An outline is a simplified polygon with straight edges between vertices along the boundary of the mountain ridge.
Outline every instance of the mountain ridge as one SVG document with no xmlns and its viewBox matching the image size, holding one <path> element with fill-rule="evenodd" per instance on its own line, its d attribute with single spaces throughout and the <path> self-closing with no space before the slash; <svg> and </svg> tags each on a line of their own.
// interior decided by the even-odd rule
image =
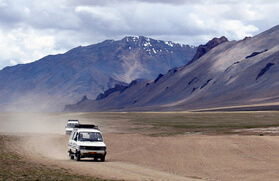
<svg viewBox="0 0 279 181">
<path fill-rule="evenodd" d="M 253 37 L 244 39 L 239 41 L 224 42 L 213 48 L 192 63 L 172 70 L 160 77 L 157 82 L 153 81 L 145 83 L 140 83 L 132 87 L 127 89 L 122 93 L 115 92 L 103 100 L 97 101 L 91 100 L 76 108 L 74 104 L 72 108 L 65 111 L 163 111 L 167 111 L 172 110 L 177 111 L 231 106 L 250 105 L 268 103 L 279 103 L 279 80 L 276 78 L 279 77 L 279 59 L 276 58 L 279 56 L 279 25 L 272 28 Z"/>
</svg>

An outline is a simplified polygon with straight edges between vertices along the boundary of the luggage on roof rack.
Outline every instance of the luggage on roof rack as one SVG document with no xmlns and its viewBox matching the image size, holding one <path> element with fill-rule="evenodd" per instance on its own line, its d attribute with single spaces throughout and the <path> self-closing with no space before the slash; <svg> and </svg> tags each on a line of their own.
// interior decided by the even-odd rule
<svg viewBox="0 0 279 181">
<path fill-rule="evenodd" d="M 77 120 L 73 120 L 69 119 L 68 122 L 75 122 L 79 123 L 79 121 Z"/>
<path fill-rule="evenodd" d="M 99 130 L 98 126 L 96 126 L 92 124 L 76 124 L 74 128 L 84 128 L 91 129 L 95 129 Z"/>
</svg>

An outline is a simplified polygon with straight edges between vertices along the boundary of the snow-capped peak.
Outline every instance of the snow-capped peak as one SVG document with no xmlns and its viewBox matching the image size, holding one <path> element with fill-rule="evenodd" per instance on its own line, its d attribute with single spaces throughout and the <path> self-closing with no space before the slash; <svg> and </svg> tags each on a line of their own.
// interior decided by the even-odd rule
<svg viewBox="0 0 279 181">
<path fill-rule="evenodd" d="M 138 41 L 140 37 L 138 36 L 127 36 L 126 39 L 127 42 L 133 41 L 134 42 Z"/>
<path fill-rule="evenodd" d="M 173 42 L 169 41 L 165 41 L 165 44 L 171 47 L 175 46 L 174 45 Z"/>
</svg>

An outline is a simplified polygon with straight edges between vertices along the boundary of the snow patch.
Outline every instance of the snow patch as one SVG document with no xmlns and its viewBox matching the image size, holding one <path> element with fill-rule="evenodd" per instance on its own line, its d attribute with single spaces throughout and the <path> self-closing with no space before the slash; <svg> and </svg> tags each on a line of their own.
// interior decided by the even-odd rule
<svg viewBox="0 0 279 181">
<path fill-rule="evenodd" d="M 175 46 L 174 45 L 171 41 L 165 41 L 165 44 L 171 47 Z"/>
<path fill-rule="evenodd" d="M 157 53 L 155 49 L 153 47 L 152 49 L 155 55 Z"/>
<path fill-rule="evenodd" d="M 131 41 L 130 40 L 131 38 L 133 42 L 134 42 L 139 40 L 139 36 L 127 36 L 126 39 L 127 42 Z"/>
<path fill-rule="evenodd" d="M 147 51 L 150 56 L 151 54 L 151 49 L 147 48 L 149 49 L 145 49 L 146 51 L 146 53 Z"/>
<path fill-rule="evenodd" d="M 133 41 L 138 41 L 139 37 L 140 36 L 133 36 Z"/>
<path fill-rule="evenodd" d="M 141 45 L 145 46 L 143 47 L 152 46 L 150 42 L 145 42 L 145 43 Z"/>
</svg>

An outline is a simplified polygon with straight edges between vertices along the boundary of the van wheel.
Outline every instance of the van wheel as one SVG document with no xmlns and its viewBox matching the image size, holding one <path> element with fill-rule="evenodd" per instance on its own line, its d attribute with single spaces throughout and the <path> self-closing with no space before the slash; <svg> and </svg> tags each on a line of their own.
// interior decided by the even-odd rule
<svg viewBox="0 0 279 181">
<path fill-rule="evenodd" d="M 78 151 L 76 151 L 76 161 L 80 161 L 80 152 Z"/>
<path fill-rule="evenodd" d="M 101 159 L 102 162 L 106 161 L 105 160 L 105 156 L 102 156 Z"/>
<path fill-rule="evenodd" d="M 74 156 L 72 152 L 70 151 L 72 150 L 67 151 L 69 152 L 69 156 L 72 161 L 74 158 Z"/>
</svg>

